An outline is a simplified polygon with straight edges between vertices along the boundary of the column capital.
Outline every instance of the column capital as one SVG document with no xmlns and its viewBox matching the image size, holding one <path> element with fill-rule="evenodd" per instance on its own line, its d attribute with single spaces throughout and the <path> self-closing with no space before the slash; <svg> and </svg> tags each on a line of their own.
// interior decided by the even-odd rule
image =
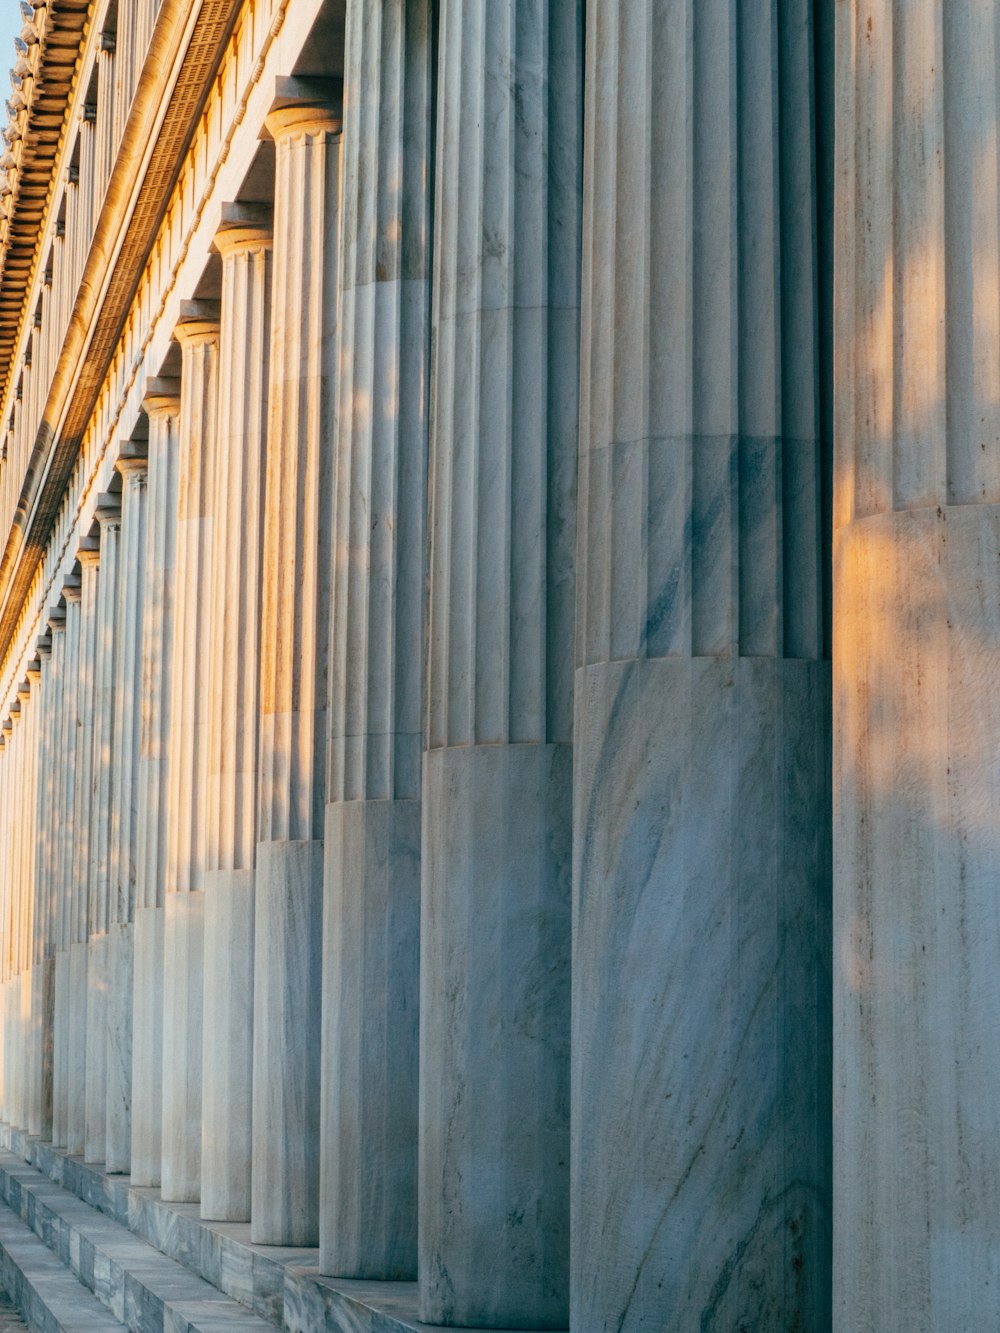
<svg viewBox="0 0 1000 1333">
<path fill-rule="evenodd" d="M 343 80 L 293 77 L 280 77 L 275 80 L 275 89 L 270 108 L 265 117 L 263 137 L 270 137 L 276 140 L 294 132 L 339 134 L 342 128 L 343 116 Z"/>
<path fill-rule="evenodd" d="M 40 657 L 47 657 L 51 655 L 52 647 L 52 640 L 48 630 L 41 632 L 36 640 L 35 648 L 36 654 Z"/>
<path fill-rule="evenodd" d="M 26 684 L 30 687 L 41 680 L 41 662 L 40 658 L 36 656 L 28 664 L 26 668 Z"/>
<path fill-rule="evenodd" d="M 88 536 L 81 539 L 76 552 L 76 559 L 83 567 L 99 565 L 100 559 L 100 538 Z"/>
<path fill-rule="evenodd" d="M 82 595 L 82 581 L 79 575 L 71 574 L 64 580 L 61 592 L 63 598 L 68 604 L 80 602 Z"/>
<path fill-rule="evenodd" d="M 149 418 L 159 415 L 175 416 L 180 412 L 180 377 L 161 377 L 147 378 L 141 405 Z"/>
<path fill-rule="evenodd" d="M 121 516 L 121 494 L 112 492 L 103 492 L 98 495 L 95 510 L 95 517 L 102 529 L 106 523 L 119 523 Z"/>
<path fill-rule="evenodd" d="M 221 306 L 218 300 L 185 300 L 180 303 L 179 317 L 173 331 L 173 338 L 184 347 L 190 345 L 217 340 L 219 333 Z"/>
<path fill-rule="evenodd" d="M 26 699 L 30 697 L 31 689 L 31 682 L 27 674 L 25 678 L 17 685 L 17 695 L 18 699 Z"/>
<path fill-rule="evenodd" d="M 50 633 L 53 634 L 65 631 L 66 625 L 66 610 L 57 604 L 51 608 L 48 613 L 47 622 Z"/>
<path fill-rule="evenodd" d="M 266 203 L 253 203 L 231 202 L 222 204 L 220 222 L 211 246 L 224 257 L 238 249 L 268 246 L 273 242 L 273 207 Z"/>
<path fill-rule="evenodd" d="M 127 440 L 120 442 L 118 454 L 114 464 L 116 469 L 122 477 L 132 474 L 148 472 L 148 447 L 146 441 L 137 441 Z"/>
</svg>

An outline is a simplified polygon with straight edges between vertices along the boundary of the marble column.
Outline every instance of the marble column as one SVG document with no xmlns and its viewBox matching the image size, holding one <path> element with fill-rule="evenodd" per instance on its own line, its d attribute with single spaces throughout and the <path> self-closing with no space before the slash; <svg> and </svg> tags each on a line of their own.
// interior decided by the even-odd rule
<svg viewBox="0 0 1000 1333">
<path fill-rule="evenodd" d="M 48 1139 L 51 1135 L 51 1026 L 52 966 L 48 948 L 48 866 L 54 824 L 51 804 L 52 776 L 58 763 L 52 747 L 52 717 L 56 683 L 53 676 L 51 637 L 44 630 L 36 639 L 36 660 L 29 666 L 28 677 L 32 682 L 36 708 L 35 847 L 31 949 L 31 1029 L 29 1049 L 30 1079 L 30 1102 L 27 1128 L 31 1135 Z M 46 1065 L 48 1069 L 48 1087 L 46 1095 Z"/>
<path fill-rule="evenodd" d="M 838 206 L 836 218 L 834 660 L 834 1326 L 843 1333 L 912 1333 L 993 1327 L 1000 1311 L 1000 1101 L 996 1073 L 1000 1057 L 1000 920 L 997 909 L 1000 706 L 1000 304 L 999 6 L 994 0 L 892 5 L 869 2 L 837 6 Z"/>
<path fill-rule="evenodd" d="M 320 1236 L 320 1271 L 349 1277 L 396 1280 L 416 1277 L 421 715 L 429 335 L 433 44 L 429 3 L 351 1 L 347 11 L 343 184 L 343 258 L 338 335 L 339 409 L 335 440 L 336 484 L 325 835 Z"/>
<path fill-rule="evenodd" d="M 444 0 L 440 16 L 434 267 L 427 736 L 423 789 L 420 1035 L 420 1318 L 426 1322 L 507 1328 L 563 1328 L 567 1318 L 569 1238 L 569 1036 L 574 486 L 576 457 L 583 4 L 538 0 Z"/>
<path fill-rule="evenodd" d="M 104 32 L 100 35 L 97 56 L 97 92 L 95 134 L 95 178 L 93 198 L 93 225 L 95 229 L 102 208 L 115 157 L 117 145 L 114 136 L 115 86 L 115 33 Z"/>
<path fill-rule="evenodd" d="M 60 748 L 63 759 L 61 778 L 59 838 L 56 851 L 56 887 L 53 1088 L 53 1144 L 65 1148 L 68 1144 L 70 989 L 70 888 L 72 880 L 77 737 L 77 700 L 79 673 L 80 600 L 81 590 L 79 575 L 70 575 L 63 583 L 61 593 L 65 608 L 64 680 L 60 727 Z M 53 619 L 58 620 L 58 607 Z"/>
<path fill-rule="evenodd" d="M 70 936 L 68 1104 L 67 1150 L 72 1154 L 84 1154 L 86 1145 L 86 1063 L 88 1040 L 88 932 L 91 880 L 90 833 L 93 810 L 95 671 L 97 643 L 97 600 L 100 553 L 99 539 L 85 536 L 76 551 L 81 570 L 81 610 L 76 721 L 77 728 L 76 777 L 74 792 L 74 836 L 70 901 Z"/>
<path fill-rule="evenodd" d="M 218 1220 L 249 1221 L 251 1202 L 254 896 L 257 815 L 261 570 L 263 538 L 272 239 L 270 206 L 226 203 L 215 244 L 222 258 L 219 376 L 227 391 L 219 406 L 212 512 L 214 532 L 208 672 L 214 686 L 208 736 L 208 792 L 206 809 L 205 952 L 203 1060 L 201 1215 Z"/>
<path fill-rule="evenodd" d="M 97 587 L 94 674 L 94 724 L 92 772 L 92 801 L 89 825 L 90 846 L 86 1079 L 86 1126 L 84 1156 L 87 1162 L 104 1162 L 106 1145 L 108 991 L 110 982 L 110 951 L 108 935 L 113 764 L 112 759 L 115 708 L 117 615 L 120 569 L 121 502 L 119 495 L 107 493 L 98 496 L 95 513 L 100 529 L 100 570 Z"/>
<path fill-rule="evenodd" d="M 24 790 L 25 849 L 19 980 L 19 1021 L 21 1048 L 20 1074 L 23 1084 L 21 1124 L 27 1133 L 36 1133 L 39 1116 L 40 1064 L 36 1058 L 41 1046 L 35 1037 L 39 1016 L 33 1002 L 36 977 L 35 959 L 36 893 L 41 829 L 38 820 L 39 727 L 42 707 L 40 662 L 34 657 L 26 666 L 22 688 L 27 705 L 25 763 L 20 776 Z"/>
<path fill-rule="evenodd" d="M 149 424 L 142 630 L 140 746 L 137 781 L 137 854 L 135 896 L 132 1061 L 132 1117 L 131 1180 L 134 1185 L 159 1186 L 161 1177 L 163 1074 L 164 896 L 167 831 L 167 784 L 170 730 L 178 497 L 178 428 L 180 409 L 180 381 L 172 378 L 147 379 L 143 404 Z"/>
<path fill-rule="evenodd" d="M 273 276 L 261 626 L 261 723 L 255 912 L 251 1234 L 255 1244 L 316 1245 L 318 1238 L 321 987 L 326 721 L 333 487 L 333 440 L 339 205 L 340 112 L 296 81 L 279 81 L 279 97 L 266 122 L 276 150 Z"/>
<path fill-rule="evenodd" d="M 43 1066 L 43 1119 L 41 1137 L 55 1142 L 56 978 L 59 943 L 59 900 L 62 887 L 59 872 L 59 857 L 64 824 L 63 799 L 63 769 L 67 759 L 63 745 L 63 726 L 66 668 L 66 611 L 56 606 L 48 613 L 47 625 L 51 643 L 49 693 L 50 730 L 48 744 L 50 763 L 47 777 L 48 799 L 48 834 L 46 840 L 45 914 L 46 918 L 45 953 L 45 1020 Z"/>
<path fill-rule="evenodd" d="M 122 479 L 119 596 L 116 627 L 118 646 L 116 661 L 109 911 L 109 977 L 107 1038 L 106 1139 L 105 1167 L 108 1172 L 129 1172 L 131 1160 L 132 1022 L 134 971 L 134 927 L 138 849 L 138 809 L 142 684 L 142 628 L 145 563 L 147 475 L 147 450 L 145 442 L 121 444 L 115 466 Z"/>
<path fill-rule="evenodd" d="M 204 877 L 206 865 L 209 710 L 214 706 L 212 683 L 203 676 L 211 635 L 212 547 L 213 538 L 212 487 L 217 426 L 219 314 L 217 302 L 181 302 L 181 317 L 174 334 L 181 347 L 182 365 L 178 453 L 178 484 L 172 686 L 170 722 L 166 870 L 164 982 L 162 1197 L 168 1201 L 191 1202 L 200 1198 L 204 953 Z"/>
<path fill-rule="evenodd" d="M 829 790 L 829 672 L 824 641 L 817 277 L 814 240 L 815 121 L 812 94 L 812 7 L 804 0 L 647 0 L 630 6 L 602 0 L 588 6 L 574 802 L 572 1265 L 571 1327 L 576 1330 L 828 1328 L 830 1267 Z"/>
</svg>

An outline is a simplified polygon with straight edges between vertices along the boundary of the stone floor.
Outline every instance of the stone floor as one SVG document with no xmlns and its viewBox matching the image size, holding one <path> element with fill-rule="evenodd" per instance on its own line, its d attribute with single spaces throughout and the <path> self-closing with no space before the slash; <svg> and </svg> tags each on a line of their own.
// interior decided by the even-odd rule
<svg viewBox="0 0 1000 1333">
<path fill-rule="evenodd" d="M 6 1292 L 0 1291 L 0 1333 L 12 1333 L 16 1330 L 26 1330 L 27 1326 L 20 1317 Z"/>
</svg>

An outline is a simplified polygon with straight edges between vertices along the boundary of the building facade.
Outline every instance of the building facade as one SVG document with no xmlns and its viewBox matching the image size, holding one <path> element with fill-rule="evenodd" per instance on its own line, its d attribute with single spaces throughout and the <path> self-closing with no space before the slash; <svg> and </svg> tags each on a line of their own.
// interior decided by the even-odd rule
<svg viewBox="0 0 1000 1333">
<path fill-rule="evenodd" d="M 34 1327 L 398 1332 L 419 1325 L 596 1333 L 963 1333 L 1000 1327 L 1000 255 L 999 0 L 250 0 L 36 0 L 23 4 L 0 171 L 0 1272 Z"/>
</svg>

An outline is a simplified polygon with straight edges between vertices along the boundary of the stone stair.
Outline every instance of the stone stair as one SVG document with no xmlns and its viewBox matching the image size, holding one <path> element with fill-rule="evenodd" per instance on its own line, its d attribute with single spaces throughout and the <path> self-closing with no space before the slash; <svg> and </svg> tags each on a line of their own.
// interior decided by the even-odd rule
<svg viewBox="0 0 1000 1333">
<path fill-rule="evenodd" d="M 10 1297 L 10 1301 L 4 1300 L 0 1309 L 0 1331 L 28 1327 L 35 1333 L 120 1333 L 123 1327 L 42 1240 L 6 1206 L 0 1204 L 0 1278 Z M 24 1323 L 14 1314 L 13 1305 L 23 1318 Z"/>
<path fill-rule="evenodd" d="M 441 1333 L 418 1321 L 416 1282 L 374 1282 L 327 1278 L 318 1274 L 318 1250 L 252 1245 L 249 1224 L 209 1222 L 200 1219 L 198 1204 L 165 1203 L 156 1189 L 133 1187 L 127 1177 L 112 1174 L 0 1123 L 0 1228 L 1 1277 L 32 1329 L 50 1333 L 128 1328 L 135 1333 L 224 1333 L 228 1330 L 268 1333 L 396 1333 Z M 36 1304 L 26 1275 L 34 1264 L 52 1288 L 54 1307 L 42 1296 Z M 59 1313 L 75 1294 L 80 1323 L 61 1323 Z"/>
</svg>

